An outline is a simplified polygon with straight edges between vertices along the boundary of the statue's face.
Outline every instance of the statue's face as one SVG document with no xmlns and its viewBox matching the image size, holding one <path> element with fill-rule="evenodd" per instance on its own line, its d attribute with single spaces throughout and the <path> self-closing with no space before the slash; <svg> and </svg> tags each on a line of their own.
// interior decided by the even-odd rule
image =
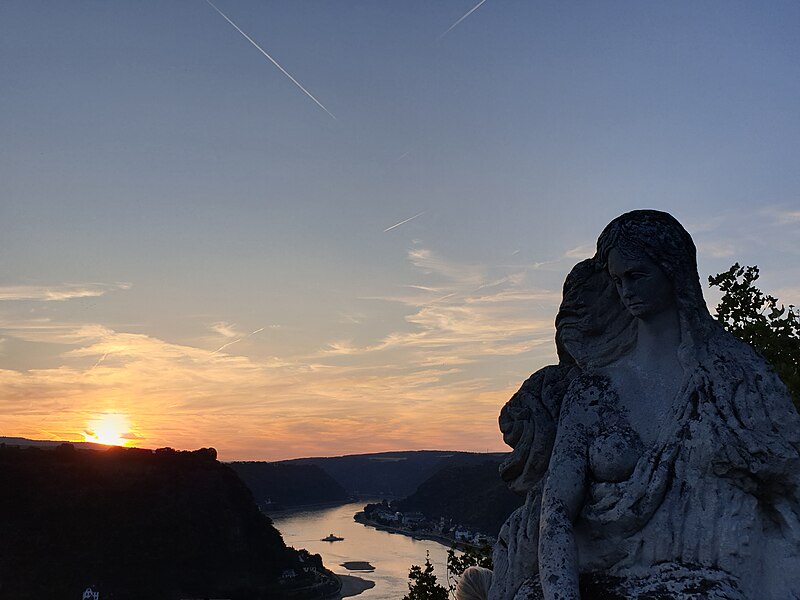
<svg viewBox="0 0 800 600">
<path fill-rule="evenodd" d="M 608 270 L 623 304 L 633 317 L 646 320 L 661 313 L 673 306 L 675 302 L 673 285 L 668 277 L 659 266 L 646 256 L 642 255 L 630 258 L 623 255 L 616 249 L 612 249 L 608 256 Z"/>
</svg>

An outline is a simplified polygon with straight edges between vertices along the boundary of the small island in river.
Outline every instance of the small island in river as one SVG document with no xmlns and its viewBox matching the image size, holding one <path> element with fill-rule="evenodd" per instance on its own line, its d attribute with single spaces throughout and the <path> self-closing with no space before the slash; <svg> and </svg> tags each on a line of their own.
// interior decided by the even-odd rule
<svg viewBox="0 0 800 600">
<path fill-rule="evenodd" d="M 348 570 L 355 571 L 374 571 L 375 567 L 366 561 L 347 561 L 339 565 Z"/>
</svg>

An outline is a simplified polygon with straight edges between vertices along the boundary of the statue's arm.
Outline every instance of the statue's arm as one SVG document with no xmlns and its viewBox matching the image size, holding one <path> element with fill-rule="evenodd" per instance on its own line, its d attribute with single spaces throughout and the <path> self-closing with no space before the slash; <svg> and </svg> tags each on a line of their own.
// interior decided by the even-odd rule
<svg viewBox="0 0 800 600">
<path fill-rule="evenodd" d="M 565 406 L 562 415 L 543 491 L 539 538 L 539 562 L 540 578 L 545 600 L 579 600 L 577 551 L 573 531 L 573 524 L 579 513 L 585 496 L 588 465 L 587 452 L 586 413 L 576 406 Z"/>
</svg>

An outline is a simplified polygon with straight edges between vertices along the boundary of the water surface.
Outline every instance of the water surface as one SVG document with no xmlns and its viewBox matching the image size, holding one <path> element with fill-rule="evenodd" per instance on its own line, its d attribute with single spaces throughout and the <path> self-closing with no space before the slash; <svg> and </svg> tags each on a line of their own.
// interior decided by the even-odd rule
<svg viewBox="0 0 800 600">
<path fill-rule="evenodd" d="M 326 567 L 338 574 L 355 575 L 375 582 L 375 587 L 355 597 L 359 600 L 401 600 L 408 591 L 408 572 L 412 564 L 424 565 L 427 550 L 434 565 L 439 584 L 446 585 L 446 559 L 447 547 L 433 541 L 415 540 L 409 537 L 377 530 L 355 522 L 352 516 L 363 508 L 365 501 L 331 508 L 283 514 L 272 516 L 275 526 L 281 533 L 287 545 L 306 549 L 315 554 L 320 554 Z M 376 568 L 373 572 L 350 571 L 339 565 L 350 561 L 366 561 Z M 345 539 L 337 542 L 324 542 L 320 539 L 332 533 Z"/>
</svg>

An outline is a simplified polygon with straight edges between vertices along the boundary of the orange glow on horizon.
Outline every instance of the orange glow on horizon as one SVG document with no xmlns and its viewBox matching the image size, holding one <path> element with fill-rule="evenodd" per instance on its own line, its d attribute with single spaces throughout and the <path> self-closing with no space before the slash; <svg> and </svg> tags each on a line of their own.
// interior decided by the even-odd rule
<svg viewBox="0 0 800 600">
<path fill-rule="evenodd" d="M 117 446 L 129 446 L 132 441 L 132 436 L 130 432 L 131 425 L 127 416 L 120 413 L 105 413 L 90 420 L 87 428 L 83 433 L 85 441 L 99 444 Z"/>
</svg>

